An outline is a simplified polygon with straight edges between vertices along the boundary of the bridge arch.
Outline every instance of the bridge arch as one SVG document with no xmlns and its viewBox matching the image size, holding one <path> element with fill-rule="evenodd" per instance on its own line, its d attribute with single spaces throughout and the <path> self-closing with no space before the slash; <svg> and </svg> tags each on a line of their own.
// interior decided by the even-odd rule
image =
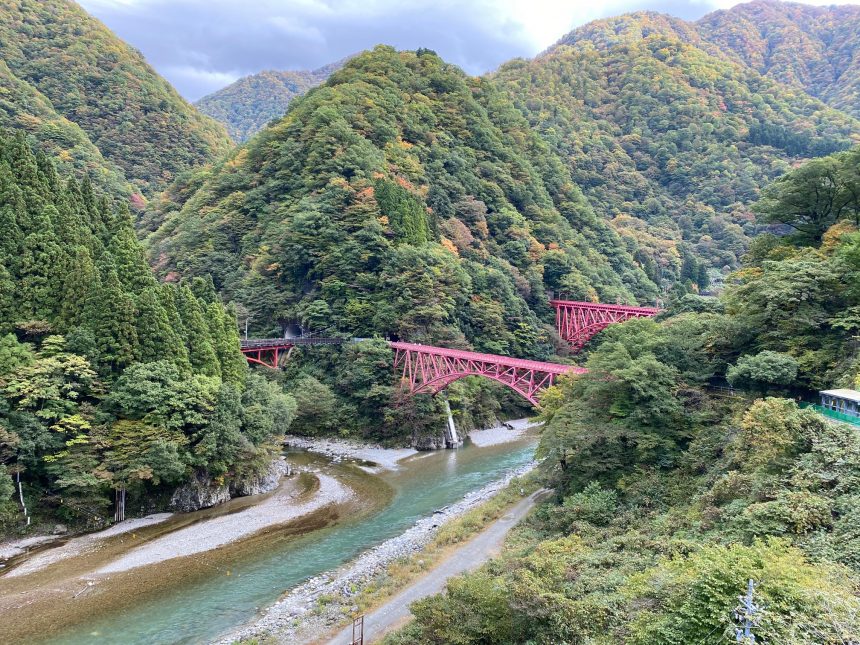
<svg viewBox="0 0 860 645">
<path fill-rule="evenodd" d="M 533 405 L 537 406 L 539 392 L 551 386 L 559 375 L 570 373 L 584 373 L 585 369 L 573 366 L 519 359 L 508 357 L 408 343 L 394 342 L 390 343 L 395 352 L 395 368 L 401 370 L 401 387 L 412 393 L 437 393 L 453 382 L 467 376 L 480 376 L 502 383 L 522 396 Z"/>
<path fill-rule="evenodd" d="M 473 372 L 461 372 L 445 377 L 440 377 L 429 382 L 421 384 L 411 392 L 415 394 L 429 393 L 434 395 L 439 393 L 453 383 L 463 378 L 473 376 L 486 378 L 502 384 L 511 389 L 529 401 L 533 406 L 537 407 L 539 403 L 537 396 L 537 392 L 533 393 L 529 392 L 528 388 L 521 387 L 507 380 L 493 375 L 472 373 Z"/>
</svg>

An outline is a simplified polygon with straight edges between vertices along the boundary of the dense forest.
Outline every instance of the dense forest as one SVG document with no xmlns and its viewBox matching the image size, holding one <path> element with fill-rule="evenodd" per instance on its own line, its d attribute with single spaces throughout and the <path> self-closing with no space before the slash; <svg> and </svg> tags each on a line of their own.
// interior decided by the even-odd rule
<svg viewBox="0 0 860 645">
<path fill-rule="evenodd" d="M 510 539 L 501 558 L 448 584 L 447 593 L 414 603 L 415 622 L 386 640 L 387 645 L 422 643 L 708 643 L 735 640 L 737 598 L 753 578 L 760 610 L 755 627 L 756 642 L 789 645 L 856 642 L 860 630 L 860 534 L 858 530 L 860 437 L 855 426 L 830 422 L 811 409 L 800 409 L 793 397 L 799 386 L 856 385 L 860 372 L 857 335 L 860 298 L 860 208 L 855 201 L 821 219 L 817 237 L 804 230 L 788 237 L 759 237 L 720 299 L 684 295 L 657 320 L 643 319 L 610 328 L 589 355 L 587 375 L 567 378 L 543 395 L 541 415 L 546 422 L 538 454 L 546 458 L 541 476 L 556 492 Z M 762 219 L 798 223 L 795 198 L 815 175 L 826 186 L 832 171 L 856 177 L 859 150 L 796 169 L 773 185 L 757 208 Z M 720 395 L 708 384 L 725 379 L 740 389 Z M 852 189 L 846 188 L 833 202 L 842 203 Z"/>
<path fill-rule="evenodd" d="M 201 112 L 224 124 L 233 140 L 239 143 L 244 142 L 261 130 L 270 122 L 281 118 L 287 111 L 290 101 L 322 83 L 334 72 L 342 67 L 346 60 L 342 60 L 313 70 L 287 71 L 268 70 L 249 76 L 241 78 L 230 85 L 204 97 L 195 102 L 195 107 Z"/>
<path fill-rule="evenodd" d="M 707 15 L 695 24 L 701 36 L 735 58 L 767 77 L 798 88 L 834 107 L 854 116 L 860 116 L 860 108 L 856 99 L 860 84 L 860 63 L 856 52 L 860 39 L 860 9 L 856 5 L 814 6 L 770 0 L 757 0 Z"/>
<path fill-rule="evenodd" d="M 147 64 L 140 53 L 128 46 L 71 0 L 6 0 L 0 9 L 0 125 L 28 130 L 47 145 L 58 147 L 57 153 L 93 172 L 111 172 L 118 167 L 137 190 L 151 196 L 182 171 L 210 161 L 229 150 L 229 138 L 221 125 L 199 113 Z M 110 164 L 106 170 L 94 168 L 101 160 L 67 122 L 75 123 Z"/>
<path fill-rule="evenodd" d="M 761 77 L 758 73 L 705 50 L 687 24 L 658 14 L 640 13 L 594 22 L 567 35 L 559 44 L 532 61 L 511 61 L 494 75 L 536 129 L 569 164 L 571 174 L 599 215 L 611 219 L 619 234 L 638 243 L 640 260 L 655 281 L 676 276 L 662 273 L 686 252 L 716 268 L 734 268 L 758 228 L 750 207 L 764 185 L 789 169 L 797 159 L 816 157 L 850 147 L 860 133 L 859 123 L 807 96 Z"/>
<path fill-rule="evenodd" d="M 249 372 L 239 346 L 235 314 L 224 307 L 209 281 L 201 278 L 177 284 L 159 284 L 146 263 L 128 211 L 93 189 L 89 180 L 60 176 L 49 158 L 40 151 L 34 154 L 25 135 L 0 136 L 0 347 L 0 474 L 0 530 L 20 525 L 20 508 L 11 498 L 13 482 L 9 475 L 22 479 L 31 514 L 96 526 L 108 522 L 113 489 L 128 488 L 131 501 L 145 511 L 157 494 L 171 489 L 198 473 L 233 482 L 265 471 L 279 450 L 279 438 L 291 422 L 296 401 L 267 379 Z"/>
<path fill-rule="evenodd" d="M 738 57 L 716 28 L 721 12 L 692 23 L 655 13 L 643 12 L 592 22 L 564 36 L 557 44 L 533 60 L 514 60 L 481 80 L 484 88 L 494 84 L 498 94 L 510 99 L 555 155 L 566 164 L 571 178 L 599 217 L 607 219 L 653 283 L 665 290 L 680 279 L 704 287 L 710 279 L 704 273 L 736 269 L 752 237 L 761 229 L 750 208 L 763 187 L 800 161 L 849 148 L 860 140 L 860 121 L 821 102 L 832 102 L 825 91 L 808 94 L 786 75 L 775 73 Z M 269 110 L 270 81 L 249 76 L 217 94 L 219 114 L 212 115 L 231 125 L 235 113 L 245 122 L 269 122 L 276 114 Z M 754 12 L 743 34 L 751 34 L 755 23 L 765 30 L 774 22 L 768 17 L 775 11 L 787 21 L 799 21 L 805 9 L 836 23 L 838 10 L 790 6 L 782 12 L 774 3 L 754 3 L 731 10 L 724 20 L 734 26 L 734 12 Z M 152 229 L 160 220 L 159 215 L 149 215 L 143 225 Z M 325 92 L 314 104 L 332 99 Z M 786 57 L 794 51 L 785 45 Z M 851 76 L 847 70 L 839 82 Z"/>
<path fill-rule="evenodd" d="M 559 290 L 578 298 L 651 302 L 661 291 L 636 262 L 632 250 L 587 203 L 563 162 L 529 127 L 527 122 L 492 81 L 470 78 L 429 51 L 403 52 L 381 46 L 350 61 L 322 86 L 294 103 L 288 115 L 232 154 L 228 160 L 194 180 L 193 191 L 178 189 L 158 204 L 164 224 L 148 239 L 149 255 L 161 276 L 212 276 L 218 291 L 250 312 L 250 329 L 259 334 L 278 333 L 281 324 L 295 320 L 313 331 L 331 330 L 355 336 L 387 335 L 511 355 L 547 357 L 560 345 L 547 328 L 546 290 Z"/>
<path fill-rule="evenodd" d="M 309 75 L 266 74 L 241 81 L 200 104 L 246 142 L 232 150 L 225 130 L 182 100 L 136 53 L 70 1 L 13 0 L 0 7 L 0 467 L 0 533 L 23 529 L 17 482 L 34 518 L 94 527 L 108 523 L 114 490 L 128 490 L 132 514 L 164 507 L 175 489 L 195 480 L 232 488 L 267 471 L 286 433 L 354 437 L 433 448 L 443 426 L 443 397 L 401 397 L 386 337 L 523 357 L 584 363 L 589 373 L 559 380 L 541 399 L 540 481 L 555 492 L 515 533 L 501 557 L 413 607 L 416 619 L 388 643 L 695 643 L 734 638 L 733 611 L 748 578 L 757 580 L 762 608 L 758 643 L 857 643 L 860 632 L 860 442 L 855 428 L 830 422 L 799 403 L 818 388 L 859 386 L 860 374 L 860 123 L 853 116 L 855 10 L 752 3 L 690 23 L 648 12 L 601 20 L 575 30 L 534 60 L 513 60 L 485 77 L 470 77 L 427 49 L 399 52 L 385 45 Z M 611 326 L 574 359 L 555 331 L 548 291 L 576 299 L 662 305 L 660 317 Z M 509 390 L 487 381 L 463 378 L 444 391 L 462 430 L 529 413 Z M 353 341 L 340 346 L 297 348 L 281 372 L 250 369 L 239 349 L 239 325 L 255 336 L 280 336 L 288 325 Z"/>
</svg>

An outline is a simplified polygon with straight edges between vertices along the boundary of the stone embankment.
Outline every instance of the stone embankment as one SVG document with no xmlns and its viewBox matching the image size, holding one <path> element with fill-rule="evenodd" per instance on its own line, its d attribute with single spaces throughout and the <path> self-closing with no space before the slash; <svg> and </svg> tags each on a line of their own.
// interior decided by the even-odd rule
<svg viewBox="0 0 860 645">
<path fill-rule="evenodd" d="M 367 551 L 351 562 L 332 572 L 313 577 L 293 589 L 253 623 L 234 632 L 221 642 L 225 645 L 243 639 L 270 637 L 278 642 L 291 643 L 310 642 L 324 635 L 347 615 L 353 611 L 352 600 L 360 590 L 386 571 L 389 564 L 400 558 L 411 556 L 426 547 L 436 535 L 443 524 L 471 510 L 486 501 L 510 483 L 514 478 L 523 476 L 536 466 L 538 462 L 531 462 L 509 473 L 504 477 L 464 496 L 462 500 L 439 510 L 431 516 L 422 519 L 403 533 Z M 322 598 L 327 600 L 323 607 L 317 602 Z"/>
</svg>

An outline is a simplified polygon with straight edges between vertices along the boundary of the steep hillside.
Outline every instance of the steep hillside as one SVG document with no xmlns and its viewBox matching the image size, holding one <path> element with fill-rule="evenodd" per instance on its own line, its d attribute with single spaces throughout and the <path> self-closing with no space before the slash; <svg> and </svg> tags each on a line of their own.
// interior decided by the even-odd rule
<svg viewBox="0 0 860 645">
<path fill-rule="evenodd" d="M 855 116 L 860 115 L 860 7 L 853 5 L 820 7 L 769 0 L 758 0 L 704 16 L 695 26 L 701 35 L 758 72 L 770 78 L 802 89 L 832 106 Z"/>
<path fill-rule="evenodd" d="M 167 221 L 148 243 L 151 256 L 162 274 L 187 276 L 213 274 L 217 288 L 253 312 L 252 325 L 265 332 L 287 320 L 302 320 L 315 330 L 329 328 L 361 336 L 386 332 L 419 341 L 437 340 L 496 352 L 538 356 L 551 354 L 547 333 L 538 316 L 548 316 L 545 289 L 562 289 L 576 297 L 652 301 L 658 290 L 633 260 L 632 251 L 588 205 L 565 167 L 491 81 L 470 78 L 429 51 L 403 52 L 380 46 L 351 60 L 321 87 L 293 103 L 286 117 L 260 134 L 207 176 L 194 178 L 200 187 L 191 195 L 178 189 L 179 202 L 168 202 Z"/>
<path fill-rule="evenodd" d="M 163 494 L 199 472 L 234 481 L 266 470 L 295 409 L 295 402 L 277 387 L 249 371 L 240 350 L 235 316 L 225 308 L 206 279 L 170 285 L 158 283 L 146 263 L 126 206 L 116 207 L 88 181 L 61 176 L 44 153 L 31 151 L 25 136 L 0 134 L 0 441 L 0 534 L 21 529 L 23 517 L 11 496 L 9 472 L 20 472 L 30 513 L 38 519 L 71 521 L 92 527 L 105 524 L 116 488 L 127 488 L 131 504 L 151 505 L 154 491 Z"/>
<path fill-rule="evenodd" d="M 312 71 L 265 71 L 239 79 L 230 85 L 199 100 L 194 104 L 201 112 L 224 124 L 234 141 L 243 142 L 258 132 L 270 122 L 283 116 L 286 112 L 290 101 L 322 83 L 334 72 L 342 67 L 347 58 Z"/>
<path fill-rule="evenodd" d="M 654 278 L 678 260 L 677 247 L 690 249 L 716 267 L 735 266 L 756 227 L 749 205 L 758 197 L 761 187 L 801 159 L 845 149 L 860 137 L 860 123 L 795 89 L 778 84 L 710 49 L 685 22 L 646 12 L 593 23 L 568 35 L 556 46 L 535 60 L 509 62 L 494 75 L 535 129 L 567 161 L 574 181 L 582 188 L 597 213 L 611 219 L 625 237 L 636 239 L 651 258 L 641 258 Z"/>
<path fill-rule="evenodd" d="M 32 86 L 14 76 L 5 63 L 0 59 L 0 128 L 11 131 L 18 130 L 25 132 L 37 143 L 42 151 L 55 160 L 61 172 L 85 175 L 96 185 L 112 195 L 129 195 L 133 190 L 126 181 L 122 170 L 104 158 L 101 153 L 81 128 L 56 112 L 50 102 Z"/>
<path fill-rule="evenodd" d="M 179 96 L 174 89 L 147 64 L 141 55 L 114 36 L 109 30 L 70 0 L 9 0 L 0 5 L 0 56 L 14 76 L 33 87 L 49 101 L 56 112 L 80 127 L 108 160 L 125 171 L 126 177 L 142 190 L 152 192 L 171 180 L 178 172 L 211 160 L 229 149 L 229 140 L 223 127 L 199 113 Z"/>
</svg>

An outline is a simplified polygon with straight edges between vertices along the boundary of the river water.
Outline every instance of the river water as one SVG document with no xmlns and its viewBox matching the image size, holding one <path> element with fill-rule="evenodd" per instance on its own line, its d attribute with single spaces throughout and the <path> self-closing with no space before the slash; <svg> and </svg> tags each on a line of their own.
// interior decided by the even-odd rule
<svg viewBox="0 0 860 645">
<path fill-rule="evenodd" d="M 134 604 L 118 612 L 88 621 L 46 642 L 72 645 L 96 643 L 131 645 L 135 644 L 200 643 L 208 642 L 253 618 L 259 610 L 271 604 L 286 590 L 311 577 L 338 567 L 368 549 L 404 531 L 420 519 L 501 477 L 507 472 L 533 459 L 535 439 L 528 437 L 515 442 L 487 447 L 466 446 L 458 450 L 421 453 L 404 461 L 401 469 L 374 477 L 384 500 L 361 517 L 342 519 L 332 526 L 283 542 L 274 550 L 263 550 L 257 555 L 246 556 L 234 563 L 227 575 L 220 569 L 207 576 Z"/>
</svg>

